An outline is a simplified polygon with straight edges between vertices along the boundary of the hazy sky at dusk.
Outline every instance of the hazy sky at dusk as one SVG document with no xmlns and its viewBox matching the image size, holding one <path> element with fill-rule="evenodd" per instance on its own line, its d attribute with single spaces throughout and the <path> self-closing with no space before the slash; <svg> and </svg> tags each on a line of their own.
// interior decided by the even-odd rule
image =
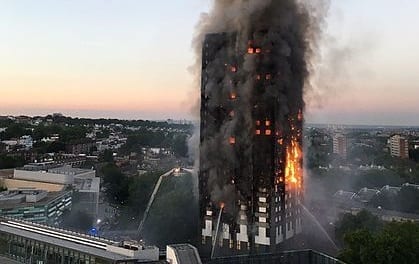
<svg viewBox="0 0 419 264">
<path fill-rule="evenodd" d="M 192 102 L 192 77 L 186 69 L 193 63 L 193 53 L 190 44 L 200 13 L 208 10 L 211 1 L 197 0 L 156 0 L 152 1 L 138 0 L 1 0 L 0 5 L 0 114 L 27 114 L 32 115 L 59 112 L 76 116 L 134 118 L 188 118 Z M 419 31 L 418 0 L 372 0 L 364 1 L 334 0 L 328 21 L 328 40 L 324 48 L 327 60 L 333 67 L 324 62 L 323 79 L 327 79 L 328 92 L 323 92 L 320 100 L 309 102 L 308 122 L 379 124 L 408 124 L 419 125 Z"/>
</svg>

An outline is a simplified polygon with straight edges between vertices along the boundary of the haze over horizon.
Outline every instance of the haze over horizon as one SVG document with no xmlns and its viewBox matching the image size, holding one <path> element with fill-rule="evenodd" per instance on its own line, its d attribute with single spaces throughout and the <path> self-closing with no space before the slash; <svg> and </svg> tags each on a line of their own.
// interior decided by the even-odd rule
<svg viewBox="0 0 419 264">
<path fill-rule="evenodd" d="M 193 76 L 186 70 L 193 62 L 193 52 L 191 46 L 195 26 L 201 13 L 209 10 L 210 1 L 179 0 L 170 2 L 159 0 L 145 4 L 134 0 L 113 1 L 109 0 L 76 1 L 22 1 L 4 0 L 0 4 L 0 115 L 44 115 L 55 112 L 78 117 L 137 119 L 192 119 L 190 110 L 196 100 L 193 95 L 200 87 L 193 87 Z M 419 10 L 419 2 L 403 0 L 396 5 L 390 0 L 372 0 L 367 3 L 336 0 L 332 5 L 328 22 L 327 40 L 323 50 L 325 60 L 320 71 L 329 82 L 318 100 L 308 102 L 307 122 L 322 123 L 384 125 L 419 125 L 417 114 L 419 110 L 419 77 L 415 71 L 419 65 L 419 53 L 415 51 L 419 45 L 419 18 L 414 10 Z"/>
</svg>

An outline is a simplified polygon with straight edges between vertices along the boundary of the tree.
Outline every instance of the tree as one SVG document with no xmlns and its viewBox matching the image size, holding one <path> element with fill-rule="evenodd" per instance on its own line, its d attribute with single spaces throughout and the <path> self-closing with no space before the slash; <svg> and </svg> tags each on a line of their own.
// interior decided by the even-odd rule
<svg viewBox="0 0 419 264">
<path fill-rule="evenodd" d="M 112 162 L 114 161 L 113 152 L 112 150 L 107 150 L 109 149 L 106 150 L 102 153 L 101 153 L 99 157 L 100 161 L 107 162 Z"/>
<path fill-rule="evenodd" d="M 174 152 L 177 156 L 186 157 L 188 153 L 187 139 L 187 135 L 185 134 L 178 134 L 180 135 L 175 135 L 173 140 L 172 147 L 172 148 Z"/>
<path fill-rule="evenodd" d="M 374 216 L 369 211 L 363 210 L 356 215 L 346 214 L 343 216 L 342 220 L 337 223 L 335 232 L 336 238 L 342 241 L 345 234 L 361 230 L 366 230 L 370 232 L 376 232 L 382 228 L 382 224 L 378 217 Z"/>
<path fill-rule="evenodd" d="M 5 155 L 0 155 L 0 169 L 9 169 L 23 166 L 25 163 L 24 159 L 21 157 L 12 157 Z"/>
<path fill-rule="evenodd" d="M 106 194 L 109 201 L 120 204 L 124 204 L 127 202 L 129 195 L 129 178 L 121 172 L 121 171 L 117 166 L 112 163 L 110 163 L 102 168 L 103 178 L 104 187 L 106 188 Z"/>
<path fill-rule="evenodd" d="M 419 257 L 419 224 L 410 222 L 393 222 L 385 225 L 383 229 L 379 232 L 374 233 L 365 229 L 352 232 L 345 234 L 345 247 L 340 254 L 340 258 L 347 263 L 356 264 L 372 263 L 376 264 L 409 263 L 418 263 Z"/>
<path fill-rule="evenodd" d="M 0 139 L 4 140 L 8 140 L 14 138 L 18 138 L 24 135 L 30 135 L 32 134 L 31 130 L 26 129 L 26 127 L 22 124 L 21 124 L 14 123 L 7 127 L 7 128 L 4 132 L 0 133 Z"/>
<path fill-rule="evenodd" d="M 180 177 L 173 177 L 165 178 L 157 195 L 141 235 L 148 241 L 163 247 L 168 244 L 189 242 L 193 244 L 197 235 L 198 225 L 197 227 L 199 210 L 198 207 L 198 200 L 193 193 L 193 180 L 192 175 L 185 175 Z"/>
<path fill-rule="evenodd" d="M 131 178 L 129 186 L 129 197 L 128 204 L 135 212 L 137 215 L 141 211 L 146 209 L 146 206 L 149 200 L 156 183 L 162 173 L 158 172 L 152 173 L 147 173 L 138 177 Z"/>
</svg>

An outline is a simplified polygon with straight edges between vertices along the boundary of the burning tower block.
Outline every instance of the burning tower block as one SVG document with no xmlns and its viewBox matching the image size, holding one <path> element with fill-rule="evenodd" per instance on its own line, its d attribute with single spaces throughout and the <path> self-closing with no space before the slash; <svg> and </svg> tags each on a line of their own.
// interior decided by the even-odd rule
<svg viewBox="0 0 419 264">
<path fill-rule="evenodd" d="M 262 24 L 247 32 L 222 33 L 208 34 L 203 44 L 202 65 L 200 162 L 199 182 L 200 194 L 201 243 L 200 252 L 203 257 L 216 257 L 232 255 L 270 253 L 280 251 L 282 243 L 302 232 L 301 206 L 303 186 L 302 159 L 303 90 L 306 74 L 304 56 L 304 47 L 293 48 L 284 40 L 294 37 L 293 33 L 268 30 Z"/>
</svg>

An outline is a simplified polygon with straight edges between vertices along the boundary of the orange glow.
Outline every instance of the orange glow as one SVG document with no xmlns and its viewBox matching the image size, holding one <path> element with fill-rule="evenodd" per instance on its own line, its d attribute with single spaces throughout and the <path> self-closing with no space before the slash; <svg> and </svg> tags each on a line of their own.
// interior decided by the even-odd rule
<svg viewBox="0 0 419 264">
<path fill-rule="evenodd" d="M 260 135 L 261 134 L 261 130 L 257 129 L 259 130 L 256 130 L 256 135 Z"/>
<path fill-rule="evenodd" d="M 301 121 L 303 120 L 303 115 L 302 110 L 299 110 L 298 116 L 298 120 Z"/>
<path fill-rule="evenodd" d="M 232 65 L 230 69 L 231 71 L 232 72 L 237 72 L 237 67 L 233 66 Z"/>
<path fill-rule="evenodd" d="M 279 145 L 283 145 L 284 140 L 283 139 L 279 139 L 278 142 Z"/>
<path fill-rule="evenodd" d="M 255 52 L 258 54 L 260 54 L 262 50 L 260 48 L 256 48 Z"/>
<path fill-rule="evenodd" d="M 254 49 L 251 47 L 249 47 L 248 50 L 248 54 L 253 54 L 254 53 Z"/>
<path fill-rule="evenodd" d="M 256 126 L 260 126 L 261 125 L 261 121 L 259 120 L 256 121 Z"/>
<path fill-rule="evenodd" d="M 272 123 L 268 120 L 264 122 L 266 123 L 265 124 L 266 126 L 270 126 L 271 124 Z"/>
<path fill-rule="evenodd" d="M 236 138 L 234 137 L 230 137 L 229 139 L 229 143 L 232 145 L 234 145 L 236 142 Z"/>
<path fill-rule="evenodd" d="M 261 75 L 259 73 L 256 77 L 257 80 L 261 80 Z"/>
<path fill-rule="evenodd" d="M 287 147 L 286 152 L 287 150 L 286 156 L 285 179 L 287 186 L 294 188 L 300 189 L 302 184 L 302 172 L 301 165 L 302 151 L 299 142 L 293 137 L 289 146 Z"/>
<path fill-rule="evenodd" d="M 272 135 L 272 131 L 270 130 L 266 130 L 265 133 L 267 135 Z"/>
<path fill-rule="evenodd" d="M 234 100 L 234 99 L 238 98 L 237 97 L 236 93 L 232 92 L 231 94 L 230 92 L 230 99 Z"/>
<path fill-rule="evenodd" d="M 221 202 L 223 203 L 220 203 L 220 208 L 223 209 L 225 208 L 225 203 Z"/>
</svg>

